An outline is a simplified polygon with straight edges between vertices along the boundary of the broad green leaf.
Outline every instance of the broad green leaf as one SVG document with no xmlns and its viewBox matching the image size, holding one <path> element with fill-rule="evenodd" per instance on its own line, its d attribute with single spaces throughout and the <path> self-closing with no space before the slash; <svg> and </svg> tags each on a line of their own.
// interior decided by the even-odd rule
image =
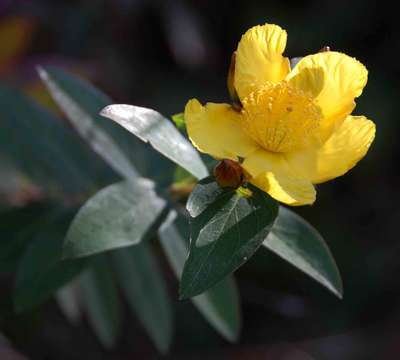
<svg viewBox="0 0 400 360">
<path fill-rule="evenodd" d="M 68 226 L 73 215 L 71 211 L 63 209 L 56 214 L 53 219 L 41 224 L 43 228 L 33 237 L 32 241 L 22 256 L 19 262 L 16 278 L 16 283 L 14 293 L 14 307 L 18 313 L 36 306 L 51 297 L 57 290 L 63 286 L 79 273 L 83 269 L 85 262 L 81 260 L 60 261 L 61 257 L 63 241 Z"/>
<path fill-rule="evenodd" d="M 233 276 L 229 275 L 219 283 L 202 294 L 192 298 L 191 299 L 196 307 L 213 328 L 219 332 L 223 337 L 232 342 L 237 340 L 240 331 L 241 323 L 239 293 Z M 189 249 L 189 242 L 182 237 L 180 232 L 173 222 L 175 215 L 172 211 L 169 216 L 159 230 L 160 241 L 168 260 L 178 279 L 182 278 L 181 277 L 184 265 Z"/>
<path fill-rule="evenodd" d="M 219 185 L 210 177 L 200 182 L 190 196 L 187 204 L 187 208 L 191 216 L 190 252 L 184 267 L 180 289 L 181 298 L 187 298 L 200 294 L 219 282 L 226 276 L 234 271 L 246 262 L 262 244 L 269 232 L 278 213 L 278 204 L 266 194 L 255 187 L 251 187 L 252 196 L 247 198 L 240 195 L 234 190 L 220 189 Z"/>
<path fill-rule="evenodd" d="M 143 325 L 159 351 L 166 354 L 170 346 L 173 332 L 173 324 L 172 311 L 167 290 L 159 268 L 149 246 L 144 243 L 135 246 L 117 250 L 111 254 L 119 281 L 130 305 Z"/>
<path fill-rule="evenodd" d="M 279 215 L 273 227 L 263 245 L 323 285 L 340 298 L 342 298 L 343 288 L 341 277 L 334 259 L 329 249 L 321 235 L 313 227 L 297 214 L 290 210 L 281 206 L 279 210 Z"/>
<path fill-rule="evenodd" d="M 75 132 L 71 129 L 61 120 L 18 91 L 0 84 L 0 153 L 15 164 L 17 168 L 52 195 L 71 194 L 78 194 L 90 192 L 95 188 L 110 183 L 117 178 L 105 163 L 83 142 L 77 137 Z"/>
<path fill-rule="evenodd" d="M 66 87 L 66 90 L 63 86 L 69 79 L 55 70 L 48 72 L 43 68 L 40 67 L 38 70 L 40 77 L 47 87 L 53 98 L 66 115 L 71 124 L 83 139 L 88 142 L 92 149 L 100 156 L 119 174 L 125 178 L 133 178 L 137 177 L 137 173 L 130 161 L 110 136 L 95 123 L 95 119 L 90 112 L 81 106 L 67 90 L 81 90 L 78 84 L 73 89 Z M 76 93 L 75 91 L 75 96 L 81 96 L 82 92 Z M 53 79 L 52 73 L 56 73 Z"/>
<path fill-rule="evenodd" d="M 103 255 L 96 258 L 91 268 L 84 272 L 80 279 L 80 283 L 83 297 L 82 302 L 88 316 L 88 319 L 93 329 L 104 347 L 108 348 L 112 348 L 115 344 L 120 331 L 121 321 L 121 312 L 116 282 L 111 270 L 111 267 L 107 258 Z"/>
<path fill-rule="evenodd" d="M 74 258 L 86 256 L 117 248 L 138 244 L 162 214 L 163 209 L 165 205 L 165 201 L 158 197 L 154 191 L 154 183 L 147 179 L 139 178 L 135 180 L 122 182 L 108 186 L 97 193 L 83 205 L 74 219 L 69 229 L 64 243 L 63 258 Z"/>
<path fill-rule="evenodd" d="M 143 141 L 148 142 L 158 151 L 166 157 L 187 170 L 197 178 L 202 179 L 208 175 L 208 171 L 194 147 L 189 142 L 170 121 L 154 110 L 130 105 L 118 104 L 108 106 L 102 110 L 101 115 L 114 121 L 135 135 Z"/>
</svg>

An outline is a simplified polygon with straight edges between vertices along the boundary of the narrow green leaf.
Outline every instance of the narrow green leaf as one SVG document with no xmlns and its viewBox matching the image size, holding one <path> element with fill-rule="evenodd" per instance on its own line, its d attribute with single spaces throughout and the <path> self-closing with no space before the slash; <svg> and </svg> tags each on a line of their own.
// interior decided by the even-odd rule
<svg viewBox="0 0 400 360">
<path fill-rule="evenodd" d="M 75 83 L 75 89 L 69 88 L 65 85 L 69 78 L 55 70 L 47 72 L 44 68 L 39 67 L 38 71 L 41 78 L 47 87 L 52 97 L 66 115 L 71 124 L 84 140 L 88 142 L 92 149 L 100 156 L 119 174 L 125 178 L 135 178 L 137 173 L 130 161 L 121 150 L 111 137 L 96 124 L 92 114 L 80 105 L 67 91 L 78 90 L 82 90 L 80 85 Z M 75 96 L 81 96 L 82 92 L 74 93 Z M 54 78 L 52 75 L 54 72 Z"/>
<path fill-rule="evenodd" d="M 263 244 L 267 248 L 305 273 L 320 283 L 341 299 L 344 291 L 339 271 L 332 255 L 327 245 L 321 235 L 307 222 L 293 211 L 281 206 L 279 210 L 279 215 L 272 229 Z"/>
<path fill-rule="evenodd" d="M 210 177 L 200 182 L 189 198 L 187 208 L 191 216 L 191 239 L 189 256 L 184 266 L 180 289 L 181 298 L 187 298 L 200 294 L 214 285 L 245 263 L 261 245 L 268 234 L 278 213 L 278 204 L 266 194 L 254 187 L 250 188 L 254 195 L 248 198 L 241 196 L 233 190 L 220 190 L 218 184 Z"/>
<path fill-rule="evenodd" d="M 18 169 L 52 194 L 80 194 L 90 192 L 98 186 L 103 186 L 116 179 L 116 177 L 102 160 L 90 150 L 63 121 L 40 106 L 17 90 L 0 85 L 0 153 L 15 164 Z"/>
<path fill-rule="evenodd" d="M 61 310 L 65 316 L 72 324 L 76 325 L 80 322 L 82 313 L 81 312 L 80 292 L 79 285 L 79 279 L 75 279 L 63 287 L 55 293 L 55 298 Z"/>
<path fill-rule="evenodd" d="M 166 353 L 170 347 L 173 331 L 173 319 L 171 306 L 165 284 L 155 259 L 148 245 L 143 243 L 132 247 L 116 250 L 111 254 L 119 281 L 130 305 L 143 325 L 153 342 L 161 353 Z"/>
<path fill-rule="evenodd" d="M 154 183 L 147 179 L 139 178 L 135 181 L 123 182 L 111 185 L 101 190 L 86 202 L 75 217 L 69 229 L 64 243 L 63 258 L 74 258 L 86 256 L 117 248 L 138 244 L 162 214 L 163 209 L 165 205 L 165 201 L 158 197 L 154 191 Z"/>
<path fill-rule="evenodd" d="M 239 293 L 233 276 L 229 275 L 219 283 L 202 294 L 192 298 L 191 299 L 196 307 L 213 328 L 229 341 L 233 342 L 237 340 L 240 331 L 241 323 Z M 182 278 L 181 277 L 184 265 L 189 249 L 189 242 L 184 239 L 175 225 L 174 226 L 175 213 L 171 212 L 169 216 L 159 230 L 160 241 L 168 260 L 178 279 Z"/>
<path fill-rule="evenodd" d="M 208 175 L 208 171 L 201 159 L 198 153 L 190 143 L 170 121 L 154 110 L 130 105 L 118 104 L 108 106 L 102 110 L 101 115 L 114 121 L 135 135 L 143 141 L 148 142 L 158 151 L 162 154 L 194 175 L 196 178 L 201 179 Z"/>
<path fill-rule="evenodd" d="M 83 269 L 85 262 L 81 260 L 67 261 L 60 261 L 61 256 L 63 240 L 69 223 L 72 217 L 72 211 L 61 210 L 56 214 L 54 218 L 42 224 L 43 229 L 36 234 L 19 261 L 14 292 L 14 307 L 18 313 L 36 306 L 51 297 L 56 291 L 67 283 L 79 273 Z"/>
<path fill-rule="evenodd" d="M 108 348 L 112 348 L 115 344 L 120 331 L 121 321 L 121 312 L 116 283 L 112 273 L 108 259 L 104 256 L 98 256 L 93 263 L 92 267 L 83 273 L 80 279 L 80 283 L 83 296 L 82 301 L 87 313 L 90 324 L 104 347 Z"/>
</svg>

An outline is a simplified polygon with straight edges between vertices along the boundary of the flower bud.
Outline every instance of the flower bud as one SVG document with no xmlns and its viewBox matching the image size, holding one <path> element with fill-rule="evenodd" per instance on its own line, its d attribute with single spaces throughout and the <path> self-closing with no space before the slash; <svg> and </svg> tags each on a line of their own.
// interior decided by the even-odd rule
<svg viewBox="0 0 400 360">
<path fill-rule="evenodd" d="M 331 51 L 331 50 L 329 46 L 325 46 L 319 50 L 320 54 L 322 52 L 327 52 Z"/>
<path fill-rule="evenodd" d="M 238 162 L 227 159 L 223 159 L 214 169 L 214 175 L 218 184 L 222 187 L 238 188 L 242 184 L 244 180 L 244 176 L 242 168 Z"/>
<path fill-rule="evenodd" d="M 227 82 L 227 86 L 230 97 L 232 101 L 232 106 L 235 110 L 240 111 L 242 107 L 240 100 L 237 93 L 234 85 L 235 75 L 236 56 L 236 52 L 232 53 L 231 61 L 228 73 Z"/>
</svg>

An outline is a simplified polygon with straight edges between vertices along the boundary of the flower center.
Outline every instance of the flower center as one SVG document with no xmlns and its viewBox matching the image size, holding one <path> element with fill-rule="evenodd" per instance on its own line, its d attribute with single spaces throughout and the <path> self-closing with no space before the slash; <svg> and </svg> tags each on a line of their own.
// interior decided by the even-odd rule
<svg viewBox="0 0 400 360">
<path fill-rule="evenodd" d="M 268 151 L 277 152 L 289 152 L 304 147 L 312 134 L 318 129 L 321 116 L 320 108 L 316 105 L 311 97 L 302 91 L 291 86 L 285 81 L 274 84 L 269 84 L 262 87 L 245 98 L 242 102 L 243 108 L 242 112 L 244 116 L 244 129 L 257 143 Z"/>
</svg>

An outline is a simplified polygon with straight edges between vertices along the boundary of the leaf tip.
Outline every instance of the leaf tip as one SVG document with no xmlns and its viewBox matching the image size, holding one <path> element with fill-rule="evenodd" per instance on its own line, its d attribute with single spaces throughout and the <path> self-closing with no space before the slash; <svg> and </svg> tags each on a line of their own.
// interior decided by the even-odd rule
<svg viewBox="0 0 400 360">
<path fill-rule="evenodd" d="M 107 118 L 110 118 L 110 114 L 112 105 L 109 105 L 105 107 L 99 112 L 99 115 Z"/>
</svg>

